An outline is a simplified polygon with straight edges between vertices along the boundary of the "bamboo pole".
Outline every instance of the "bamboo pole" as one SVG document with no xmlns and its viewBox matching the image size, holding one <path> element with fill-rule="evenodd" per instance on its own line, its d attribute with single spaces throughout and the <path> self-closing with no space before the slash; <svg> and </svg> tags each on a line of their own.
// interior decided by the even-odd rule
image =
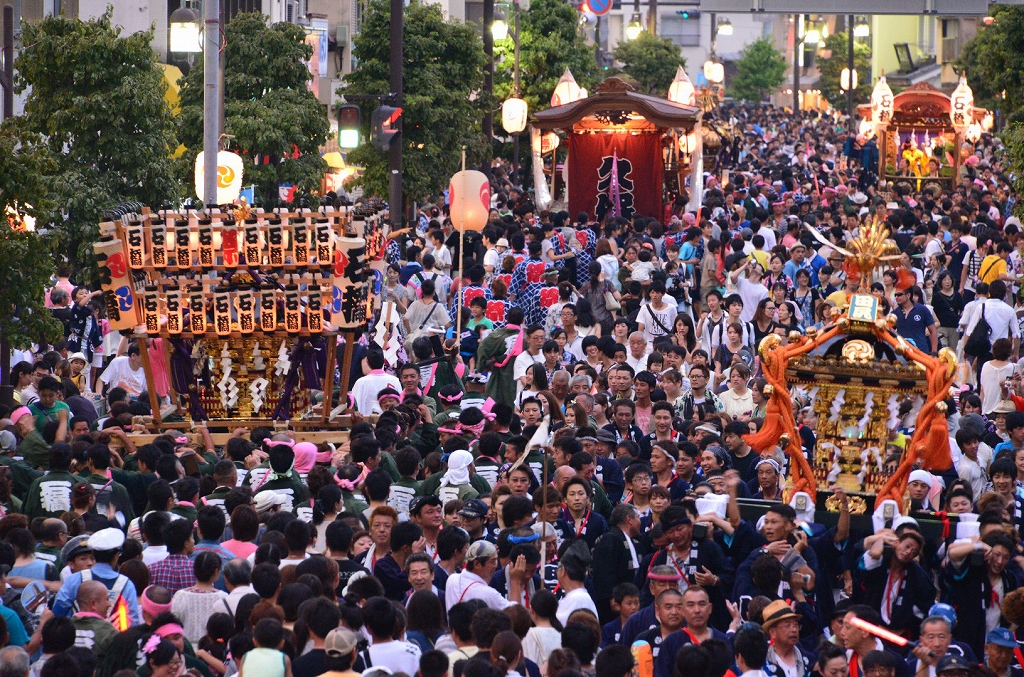
<svg viewBox="0 0 1024 677">
<path fill-rule="evenodd" d="M 140 334 L 136 333 L 137 344 L 139 348 L 139 353 L 142 360 L 144 372 L 146 376 L 148 396 L 152 412 L 154 425 L 160 426 L 162 421 L 159 404 L 159 397 L 155 388 L 155 382 L 149 353 L 148 340 L 148 336 L 144 333 Z"/>
</svg>

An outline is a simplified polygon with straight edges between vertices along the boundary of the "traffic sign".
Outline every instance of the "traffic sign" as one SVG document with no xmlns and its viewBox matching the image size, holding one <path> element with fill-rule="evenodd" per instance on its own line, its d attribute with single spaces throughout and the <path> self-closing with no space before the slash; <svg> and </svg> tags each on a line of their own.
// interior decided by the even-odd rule
<svg viewBox="0 0 1024 677">
<path fill-rule="evenodd" d="M 594 14 L 599 16 L 608 14 L 612 7 L 612 0 L 588 0 L 590 11 Z"/>
</svg>

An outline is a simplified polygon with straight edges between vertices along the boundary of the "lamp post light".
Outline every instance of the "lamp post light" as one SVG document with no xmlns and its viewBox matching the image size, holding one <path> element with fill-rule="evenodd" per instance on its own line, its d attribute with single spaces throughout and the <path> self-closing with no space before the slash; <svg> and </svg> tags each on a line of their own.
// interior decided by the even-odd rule
<svg viewBox="0 0 1024 677">
<path fill-rule="evenodd" d="M 627 39 L 632 40 L 637 39 L 644 29 L 641 12 L 639 10 L 639 2 L 637 1 L 634 6 L 634 11 L 630 21 L 625 30 Z"/>
<path fill-rule="evenodd" d="M 727 36 L 733 35 L 734 30 L 730 20 L 728 18 L 724 18 L 718 22 L 717 27 L 717 32 L 722 35 Z"/>
<path fill-rule="evenodd" d="M 853 36 L 856 38 L 868 38 L 870 35 L 870 27 L 866 20 L 862 17 L 857 20 L 853 28 Z"/>
<path fill-rule="evenodd" d="M 200 41 L 200 29 L 195 12 L 190 8 L 186 6 L 177 9 L 172 12 L 169 18 L 168 38 L 169 50 L 171 54 L 184 55 L 187 65 L 186 76 L 193 63 L 195 55 L 203 50 Z"/>
</svg>

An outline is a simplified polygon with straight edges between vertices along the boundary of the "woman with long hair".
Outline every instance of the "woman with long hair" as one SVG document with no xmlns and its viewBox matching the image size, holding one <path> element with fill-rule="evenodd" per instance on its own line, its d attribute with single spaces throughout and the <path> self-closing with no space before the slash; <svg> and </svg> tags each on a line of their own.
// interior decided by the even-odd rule
<svg viewBox="0 0 1024 677">
<path fill-rule="evenodd" d="M 490 652 L 491 661 L 495 668 L 497 677 L 519 677 L 520 674 L 517 669 L 523 657 L 522 645 L 517 635 L 511 629 L 497 633 L 491 645 Z"/>
<path fill-rule="evenodd" d="M 198 554 L 192 564 L 196 582 L 193 586 L 179 590 L 172 596 L 171 611 L 182 621 L 185 637 L 195 645 L 205 635 L 207 619 L 215 612 L 225 610 L 222 601 L 228 597 L 225 592 L 217 590 L 214 586 L 221 573 L 222 565 L 220 557 L 215 552 L 205 551 Z"/>
<path fill-rule="evenodd" d="M 938 331 L 944 342 L 945 346 L 955 351 L 959 341 L 958 323 L 965 306 L 964 301 L 950 273 L 944 270 L 938 276 L 932 296 L 932 306 L 939 326 Z"/>
<path fill-rule="evenodd" d="M 550 420 L 551 430 L 555 429 L 555 423 L 564 423 L 565 419 L 560 406 L 553 393 L 546 389 L 538 393 L 537 398 L 545 403 L 544 412 L 550 415 Z"/>
<path fill-rule="evenodd" d="M 677 315 L 673 325 L 673 329 L 672 340 L 674 344 L 682 346 L 687 349 L 687 353 L 691 353 L 697 347 L 697 343 L 693 319 L 687 314 L 683 313 Z"/>
<path fill-rule="evenodd" d="M 570 427 L 576 429 L 589 425 L 589 418 L 583 406 L 574 401 L 566 405 L 565 410 L 565 417 L 566 427 Z"/>
<path fill-rule="evenodd" d="M 413 593 L 407 604 L 407 629 L 406 636 L 407 640 L 417 645 L 423 653 L 433 649 L 437 641 L 446 631 L 444 612 L 440 601 L 436 595 L 428 590 L 420 590 Z"/>
<path fill-rule="evenodd" d="M 317 532 L 316 542 L 314 548 L 315 552 L 323 552 L 326 548 L 325 534 L 328 526 L 333 522 L 343 505 L 342 493 L 340 488 L 335 484 L 322 487 L 318 492 L 313 507 L 313 523 Z"/>
<path fill-rule="evenodd" d="M 601 337 L 601 325 L 595 318 L 590 301 L 585 298 L 579 298 L 576 304 L 576 329 L 579 335 L 584 337 L 589 336 Z"/>
<path fill-rule="evenodd" d="M 549 386 L 544 363 L 533 363 L 527 369 L 525 375 L 527 382 L 522 391 L 517 398 L 516 403 L 516 410 L 522 409 L 522 402 L 528 398 L 535 397 L 542 391 L 546 391 Z"/>
<path fill-rule="evenodd" d="M 561 632 L 563 628 L 556 615 L 559 600 L 548 589 L 540 589 L 530 599 L 530 612 L 534 625 L 527 633 L 522 643 L 524 656 L 542 666 L 547 660 L 552 651 L 561 647 Z"/>
<path fill-rule="evenodd" d="M 775 326 L 774 316 L 776 307 L 773 301 L 769 298 L 765 298 L 758 302 L 756 310 L 752 319 L 752 323 L 754 328 L 754 345 L 758 347 L 764 337 L 774 332 Z"/>
<path fill-rule="evenodd" d="M 790 294 L 791 300 L 796 304 L 799 311 L 800 318 L 799 322 L 800 330 L 804 331 L 813 324 L 817 315 L 817 309 L 822 297 L 816 288 L 811 287 L 811 275 L 806 269 L 799 269 L 795 275 L 795 287 Z"/>
</svg>

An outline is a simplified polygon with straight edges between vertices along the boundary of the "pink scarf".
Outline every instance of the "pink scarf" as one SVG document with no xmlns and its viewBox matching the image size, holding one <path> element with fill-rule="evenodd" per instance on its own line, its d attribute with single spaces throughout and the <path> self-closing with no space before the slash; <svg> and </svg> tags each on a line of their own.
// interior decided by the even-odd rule
<svg viewBox="0 0 1024 677">
<path fill-rule="evenodd" d="M 523 352 L 524 337 L 524 333 L 522 329 L 519 325 L 507 324 L 506 329 L 515 329 L 519 330 L 516 340 L 511 350 L 508 351 L 504 359 L 500 362 L 496 361 L 494 366 L 497 368 L 501 368 L 505 366 L 516 357 Z"/>
</svg>

